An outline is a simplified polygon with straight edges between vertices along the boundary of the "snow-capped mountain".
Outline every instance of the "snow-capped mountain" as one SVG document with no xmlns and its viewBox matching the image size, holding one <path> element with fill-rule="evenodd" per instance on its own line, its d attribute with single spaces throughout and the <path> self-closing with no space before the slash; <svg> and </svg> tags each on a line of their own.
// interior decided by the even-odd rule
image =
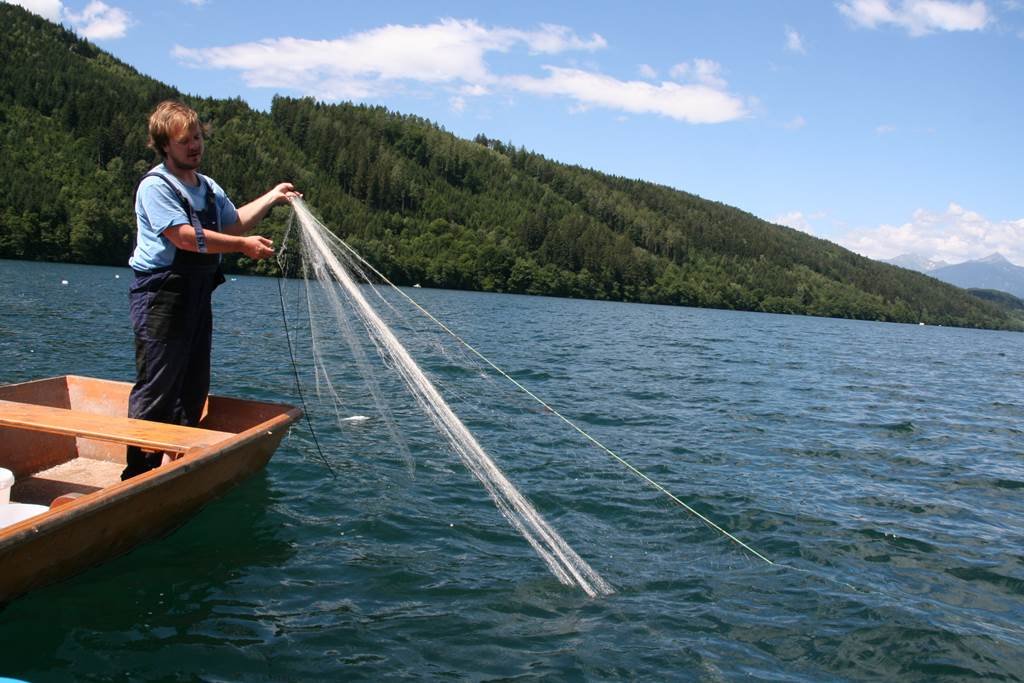
<svg viewBox="0 0 1024 683">
<path fill-rule="evenodd" d="M 932 259 L 916 254 L 907 253 L 888 260 L 882 261 L 890 264 L 924 273 L 930 273 L 935 269 L 950 265 L 944 261 L 936 259 Z"/>
</svg>

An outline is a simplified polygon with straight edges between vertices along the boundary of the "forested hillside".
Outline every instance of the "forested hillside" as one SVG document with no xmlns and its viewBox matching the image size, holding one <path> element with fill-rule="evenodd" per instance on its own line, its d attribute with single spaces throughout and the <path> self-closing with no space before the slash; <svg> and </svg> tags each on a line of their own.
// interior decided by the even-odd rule
<svg viewBox="0 0 1024 683">
<path fill-rule="evenodd" d="M 479 290 L 567 296 L 935 324 L 1023 329 L 1021 317 L 923 275 L 863 258 L 832 243 L 761 220 L 740 210 L 666 187 L 563 164 L 482 134 L 472 141 L 460 139 L 428 121 L 377 107 L 318 103 L 310 99 L 276 98 L 270 112 L 255 112 L 242 101 L 190 97 L 141 74 L 68 31 L 10 4 L 0 4 L 0 141 L 0 257 L 124 265 L 134 240 L 133 193 L 137 180 L 155 161 L 144 145 L 147 114 L 161 98 L 182 97 L 212 125 L 203 171 L 217 179 L 237 202 L 244 202 L 283 179 L 293 180 L 322 219 L 396 283 Z M 236 270 L 274 272 L 273 260 L 254 264 L 241 258 L 228 264 Z M 280 236 L 287 209 L 278 209 L 263 227 L 270 236 Z"/>
</svg>

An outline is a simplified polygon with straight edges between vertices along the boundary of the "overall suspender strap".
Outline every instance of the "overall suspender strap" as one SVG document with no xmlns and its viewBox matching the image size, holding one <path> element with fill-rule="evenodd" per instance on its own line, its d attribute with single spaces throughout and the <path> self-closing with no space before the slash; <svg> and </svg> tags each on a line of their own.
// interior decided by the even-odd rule
<svg viewBox="0 0 1024 683">
<path fill-rule="evenodd" d="M 194 230 L 197 249 L 199 253 L 206 254 L 208 250 L 203 227 L 194 210 L 191 203 L 174 183 L 165 175 L 155 171 L 147 172 L 141 179 L 139 183 L 147 177 L 157 177 L 164 181 L 173 191 L 181 203 Z M 216 211 L 215 200 L 210 184 L 206 181 L 206 195 L 208 207 L 212 206 Z M 200 182 L 204 182 L 202 176 L 198 174 Z"/>
</svg>

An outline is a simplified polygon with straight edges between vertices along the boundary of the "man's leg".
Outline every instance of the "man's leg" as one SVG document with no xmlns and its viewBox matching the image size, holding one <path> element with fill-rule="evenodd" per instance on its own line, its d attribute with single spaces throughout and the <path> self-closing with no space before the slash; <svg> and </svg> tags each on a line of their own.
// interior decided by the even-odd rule
<svg viewBox="0 0 1024 683">
<path fill-rule="evenodd" d="M 130 295 L 130 308 L 136 347 L 136 382 L 129 395 L 128 417 L 171 423 L 182 423 L 181 390 L 188 359 L 190 342 L 186 317 L 186 294 L 182 291 L 183 281 L 181 276 L 170 273 L 159 273 L 135 278 Z M 161 454 L 149 452 L 137 447 L 129 446 L 126 453 L 126 466 L 121 479 L 127 479 L 160 465 Z"/>
<path fill-rule="evenodd" d="M 194 312 L 195 317 L 189 322 L 195 326 L 181 390 L 181 405 L 183 413 L 183 424 L 190 426 L 198 426 L 202 416 L 202 412 L 209 392 L 211 372 L 212 322 L 211 289 L 205 288 L 196 292 L 201 303 Z"/>
</svg>

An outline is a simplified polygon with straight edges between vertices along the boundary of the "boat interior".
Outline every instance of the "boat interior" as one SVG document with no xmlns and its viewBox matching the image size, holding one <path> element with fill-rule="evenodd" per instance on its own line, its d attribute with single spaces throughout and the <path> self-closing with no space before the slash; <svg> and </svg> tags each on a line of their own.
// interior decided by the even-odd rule
<svg viewBox="0 0 1024 683">
<path fill-rule="evenodd" d="M 117 483 L 124 467 L 126 446 L 133 444 L 165 454 L 165 462 L 181 457 L 190 449 L 217 444 L 280 413 L 281 407 L 270 404 L 217 397 L 208 400 L 203 420 L 198 428 L 162 424 L 127 418 L 127 400 L 131 384 L 76 376 L 63 376 L 0 387 L 0 468 L 8 469 L 15 479 L 9 494 L 10 502 L 50 507 L 60 505 Z"/>
</svg>

